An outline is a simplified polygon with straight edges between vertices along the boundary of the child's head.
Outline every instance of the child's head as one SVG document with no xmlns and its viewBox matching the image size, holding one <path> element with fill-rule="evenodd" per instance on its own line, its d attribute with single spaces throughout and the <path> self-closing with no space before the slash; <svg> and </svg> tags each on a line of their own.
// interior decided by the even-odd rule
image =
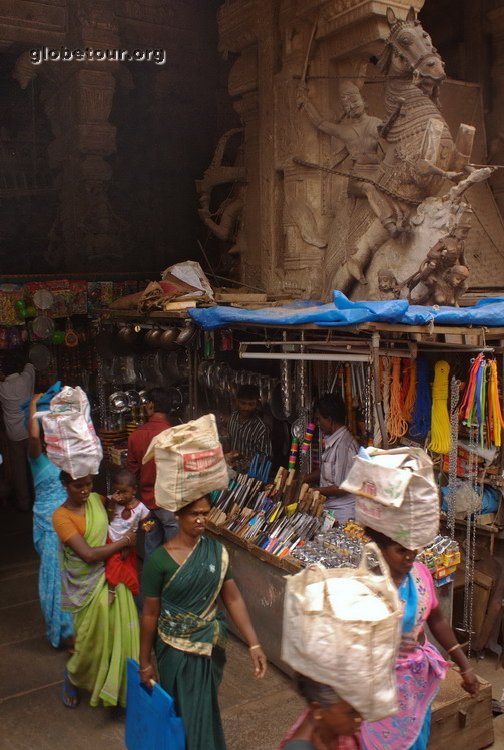
<svg viewBox="0 0 504 750">
<path fill-rule="evenodd" d="M 114 475 L 112 483 L 112 490 L 115 501 L 122 505 L 128 504 L 134 498 L 137 487 L 137 481 L 135 475 L 131 472 L 125 469 L 119 471 Z"/>
</svg>

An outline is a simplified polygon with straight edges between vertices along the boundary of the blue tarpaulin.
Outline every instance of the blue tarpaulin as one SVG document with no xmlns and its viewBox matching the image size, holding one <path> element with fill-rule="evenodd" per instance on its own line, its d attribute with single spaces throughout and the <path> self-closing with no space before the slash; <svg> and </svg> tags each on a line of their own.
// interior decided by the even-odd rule
<svg viewBox="0 0 504 750">
<path fill-rule="evenodd" d="M 300 300 L 283 306 L 252 310 L 234 307 L 220 306 L 192 309 L 187 312 L 205 331 L 235 324 L 264 325 L 291 325 L 314 324 L 323 327 L 349 326 L 369 322 L 410 325 L 425 325 L 433 322 L 438 325 L 449 326 L 485 326 L 489 327 L 504 326 L 504 297 L 491 298 L 480 300 L 475 306 L 463 307 L 410 305 L 406 300 L 378 301 L 351 301 L 342 292 L 333 291 L 333 302 L 327 303 Z"/>
</svg>

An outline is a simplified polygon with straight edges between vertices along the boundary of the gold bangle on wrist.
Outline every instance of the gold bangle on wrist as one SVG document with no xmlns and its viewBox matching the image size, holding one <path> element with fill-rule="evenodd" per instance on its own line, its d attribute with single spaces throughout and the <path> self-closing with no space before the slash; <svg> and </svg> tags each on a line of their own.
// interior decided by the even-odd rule
<svg viewBox="0 0 504 750">
<path fill-rule="evenodd" d="M 249 651 L 252 651 L 258 649 L 262 649 L 262 646 L 259 644 L 254 644 L 256 645 L 249 646 Z"/>
<path fill-rule="evenodd" d="M 458 643 L 451 647 L 452 648 L 447 649 L 447 653 L 449 654 L 453 652 L 458 649 L 461 649 L 462 647 L 463 646 L 459 643 Z"/>
<path fill-rule="evenodd" d="M 150 664 L 149 666 L 143 668 L 139 668 L 139 672 L 144 672 L 148 671 L 151 667 Z"/>
</svg>

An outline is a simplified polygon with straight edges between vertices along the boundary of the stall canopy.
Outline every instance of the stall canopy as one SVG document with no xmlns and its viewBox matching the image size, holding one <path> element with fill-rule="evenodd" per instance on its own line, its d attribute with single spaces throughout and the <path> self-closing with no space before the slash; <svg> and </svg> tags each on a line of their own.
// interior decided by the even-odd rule
<svg viewBox="0 0 504 750">
<path fill-rule="evenodd" d="M 426 325 L 432 322 L 438 325 L 451 326 L 482 326 L 493 327 L 504 326 L 504 297 L 488 298 L 480 301 L 474 306 L 462 307 L 410 305 L 406 300 L 376 301 L 351 301 L 341 292 L 334 290 L 333 295 L 333 302 L 327 303 L 300 300 L 280 307 L 268 307 L 253 310 L 235 307 L 219 306 L 189 310 L 189 314 L 205 331 L 235 324 L 266 325 L 294 325 L 313 324 L 323 327 L 349 326 L 369 322 L 408 325 Z"/>
</svg>

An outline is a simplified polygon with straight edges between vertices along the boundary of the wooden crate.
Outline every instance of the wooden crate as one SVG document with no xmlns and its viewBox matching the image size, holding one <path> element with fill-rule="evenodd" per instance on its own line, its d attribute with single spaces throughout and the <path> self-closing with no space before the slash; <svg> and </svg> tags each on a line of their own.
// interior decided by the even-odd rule
<svg viewBox="0 0 504 750">
<path fill-rule="evenodd" d="M 460 687 L 460 676 L 455 670 L 451 669 L 448 674 L 433 705 L 432 725 L 431 734 L 428 750 L 481 750 L 490 746 L 494 740 L 493 720 L 491 704 L 492 700 L 492 688 L 488 682 L 481 680 L 481 687 L 477 698 L 472 698 Z"/>
</svg>

